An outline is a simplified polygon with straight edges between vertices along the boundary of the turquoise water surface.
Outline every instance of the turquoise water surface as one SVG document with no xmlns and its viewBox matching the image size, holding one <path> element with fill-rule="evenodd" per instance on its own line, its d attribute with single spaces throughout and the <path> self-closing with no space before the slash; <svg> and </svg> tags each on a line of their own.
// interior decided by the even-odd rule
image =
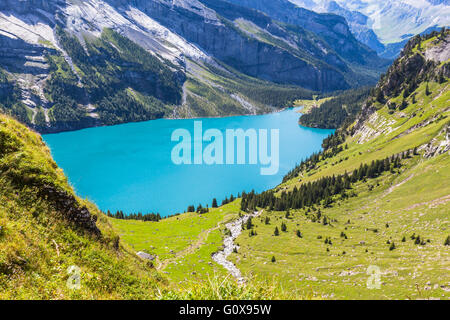
<svg viewBox="0 0 450 320">
<path fill-rule="evenodd" d="M 79 195 L 96 203 L 101 210 L 150 213 L 158 212 L 163 216 L 185 211 L 188 205 L 211 205 L 212 198 L 217 198 L 219 203 L 227 196 L 240 192 L 254 190 L 258 192 L 274 187 L 280 183 L 284 175 L 303 159 L 320 150 L 322 141 L 334 130 L 309 129 L 298 125 L 299 114 L 292 108 L 282 112 L 258 116 L 241 116 L 222 118 L 202 119 L 170 120 L 165 119 L 106 127 L 100 127 L 43 136 L 50 148 L 54 159 L 63 170 Z M 178 143 L 171 141 L 172 132 L 176 129 L 183 128 L 189 130 L 194 137 L 194 121 L 202 121 L 203 132 L 211 128 L 222 130 L 225 138 L 225 129 L 280 129 L 280 164 L 278 174 L 271 176 L 264 176 L 260 174 L 261 165 L 176 165 L 172 163 L 171 156 L 172 148 Z"/>
</svg>

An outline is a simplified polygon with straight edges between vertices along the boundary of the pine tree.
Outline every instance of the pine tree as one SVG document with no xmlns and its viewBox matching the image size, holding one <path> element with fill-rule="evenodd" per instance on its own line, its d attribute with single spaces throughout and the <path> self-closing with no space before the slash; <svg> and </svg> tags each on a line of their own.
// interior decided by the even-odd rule
<svg viewBox="0 0 450 320">
<path fill-rule="evenodd" d="M 212 208 L 217 208 L 218 207 L 217 200 L 215 197 L 212 202 Z"/>
<path fill-rule="evenodd" d="M 274 263 L 276 262 L 276 259 L 274 255 L 271 259 L 271 262 Z"/>
<path fill-rule="evenodd" d="M 274 232 L 274 236 L 279 236 L 279 232 L 278 227 L 276 227 Z"/>
<path fill-rule="evenodd" d="M 283 222 L 281 226 L 281 229 L 283 232 L 287 232 L 287 227 L 285 223 Z"/>
<path fill-rule="evenodd" d="M 450 246 L 450 236 L 448 236 L 445 241 L 444 244 L 446 246 Z"/>
<path fill-rule="evenodd" d="M 441 39 L 445 39 L 446 28 L 445 26 L 443 27 L 442 28 L 440 32 L 440 37 Z"/>
<path fill-rule="evenodd" d="M 251 229 L 253 228 L 252 219 L 250 216 L 247 221 L 246 226 L 247 230 Z"/>
<path fill-rule="evenodd" d="M 445 78 L 443 68 L 439 73 L 439 84 L 442 84 L 447 81 L 446 80 Z"/>
<path fill-rule="evenodd" d="M 298 230 L 297 229 L 296 234 L 298 238 L 302 238 L 303 237 L 300 230 Z"/>
<path fill-rule="evenodd" d="M 408 107 L 408 103 L 405 98 L 402 102 L 399 109 L 402 110 L 406 109 Z"/>
<path fill-rule="evenodd" d="M 425 93 L 428 97 L 431 93 L 431 92 L 429 88 L 429 84 L 427 81 L 426 85 L 426 89 Z"/>
<path fill-rule="evenodd" d="M 405 89 L 403 92 L 403 98 L 405 98 L 406 99 L 409 95 L 408 89 Z"/>
<path fill-rule="evenodd" d="M 270 219 L 271 218 L 267 217 L 265 219 L 265 224 L 268 225 L 270 224 Z"/>
<path fill-rule="evenodd" d="M 395 243 L 393 241 L 389 248 L 390 251 L 392 251 L 396 249 Z"/>
</svg>

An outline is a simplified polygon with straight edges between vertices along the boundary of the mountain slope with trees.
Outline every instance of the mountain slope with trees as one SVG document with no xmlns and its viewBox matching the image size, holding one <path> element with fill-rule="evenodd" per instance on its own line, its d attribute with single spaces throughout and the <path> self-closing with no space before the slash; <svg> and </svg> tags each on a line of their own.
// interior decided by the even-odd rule
<svg viewBox="0 0 450 320">
<path fill-rule="evenodd" d="M 285 178 L 284 183 L 273 190 L 258 195 L 247 193 L 242 200 L 242 209 L 266 208 L 266 212 L 256 224 L 257 236 L 241 235 L 237 240 L 242 249 L 231 259 L 245 272 L 252 272 L 266 278 L 276 273 L 284 285 L 290 288 L 313 288 L 321 297 L 345 299 L 354 298 L 449 299 L 449 278 L 447 273 L 449 253 L 448 249 L 450 197 L 450 189 L 447 182 L 450 178 L 450 122 L 449 57 L 438 53 L 449 52 L 450 32 L 444 31 L 412 39 L 366 101 L 356 121 L 342 128 L 324 142 L 324 151 L 304 161 Z M 366 285 L 370 278 L 369 267 L 378 269 L 381 279 L 379 290 L 373 290 Z M 277 246 L 273 240 L 275 228 L 283 225 L 287 232 L 279 232 Z M 273 255 L 277 262 L 270 262 Z"/>
</svg>

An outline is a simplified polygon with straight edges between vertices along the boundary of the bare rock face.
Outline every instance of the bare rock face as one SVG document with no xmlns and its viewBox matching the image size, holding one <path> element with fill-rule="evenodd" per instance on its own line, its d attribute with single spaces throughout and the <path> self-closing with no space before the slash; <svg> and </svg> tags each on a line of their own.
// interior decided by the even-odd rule
<svg viewBox="0 0 450 320">
<path fill-rule="evenodd" d="M 0 3 L 0 10 L 11 11 L 21 14 L 34 13 L 38 9 L 43 10 L 47 12 L 55 12 L 59 5 L 64 5 L 66 1 L 64 0 L 2 0 Z"/>
<path fill-rule="evenodd" d="M 432 140 L 427 144 L 422 146 L 419 150 L 424 150 L 424 156 L 425 158 L 429 158 L 437 156 L 445 153 L 450 152 L 450 125 L 447 124 L 441 131 L 438 136 L 441 139 L 435 138 Z"/>
<path fill-rule="evenodd" d="M 425 51 L 425 55 L 426 59 L 435 61 L 439 63 L 442 62 L 446 61 L 450 59 L 450 34 L 448 35 L 447 35 L 442 45 L 433 47 Z"/>
<path fill-rule="evenodd" d="M 200 47 L 208 53 L 248 75 L 273 82 L 298 85 L 312 90 L 327 91 L 341 89 L 349 87 L 342 74 L 332 67 L 324 64 L 317 66 L 309 63 L 288 51 L 247 36 L 229 24 L 230 22 L 219 19 L 216 13 L 199 1 L 171 1 L 155 0 L 151 1 L 141 0 L 134 0 L 133 4 L 148 15 L 184 38 Z"/>
<path fill-rule="evenodd" d="M 297 6 L 287 0 L 227 0 L 236 4 L 259 10 L 282 22 L 298 26 L 315 33 L 326 39 L 328 44 L 341 56 L 352 62 L 364 64 L 370 63 L 374 66 L 378 64 L 382 65 L 386 63 L 376 55 L 375 51 L 370 50 L 357 41 L 351 32 L 346 20 L 344 17 L 333 14 L 319 14 L 314 12 Z"/>
</svg>

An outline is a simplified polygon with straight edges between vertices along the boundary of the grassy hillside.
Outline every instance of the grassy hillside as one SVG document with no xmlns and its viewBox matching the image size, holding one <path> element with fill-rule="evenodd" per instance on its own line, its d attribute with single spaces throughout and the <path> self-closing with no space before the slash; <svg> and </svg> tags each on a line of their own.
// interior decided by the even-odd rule
<svg viewBox="0 0 450 320">
<path fill-rule="evenodd" d="M 40 136 L 8 117 L 0 115 L 0 288 L 0 299 L 63 299 L 67 298 L 100 299 L 149 298 L 155 297 L 156 289 L 166 287 L 161 278 L 143 262 L 138 260 L 132 251 L 122 245 L 106 219 L 93 205 L 76 197 L 61 170 L 57 168 Z M 69 276 L 68 269 L 71 265 L 81 268 L 81 290 L 71 290 L 66 286 Z"/>
<path fill-rule="evenodd" d="M 123 240 L 128 243 L 137 251 L 143 251 L 157 256 L 155 267 L 165 273 L 171 280 L 187 280 L 194 278 L 202 281 L 215 274 L 225 275 L 224 271 L 220 266 L 207 264 L 211 258 L 211 254 L 218 251 L 222 244 L 222 233 L 225 223 L 235 219 L 238 215 L 240 202 L 234 202 L 216 209 L 211 209 L 207 214 L 188 213 L 162 220 L 156 223 L 151 222 L 133 221 L 113 219 L 111 221 Z M 199 264 L 201 268 L 195 268 L 195 264 Z"/>
<path fill-rule="evenodd" d="M 41 137 L 8 116 L 0 115 L 0 299 L 261 299 L 289 299 L 312 298 L 335 299 L 393 299 L 450 299 L 450 185 L 450 119 L 449 61 L 436 60 L 448 47 L 450 32 L 412 40 L 366 101 L 355 122 L 342 128 L 324 142 L 324 151 L 311 157 L 288 174 L 281 185 L 260 195 L 244 194 L 242 198 L 203 214 L 189 213 L 154 222 L 109 219 L 91 203 L 76 196 L 63 173 L 54 162 Z M 262 215 L 247 225 L 235 242 L 239 247 L 229 258 L 247 278 L 245 285 L 239 285 L 210 257 L 222 247 L 223 240 L 229 233 L 225 224 L 254 209 L 262 209 Z M 81 287 L 76 290 L 66 285 L 80 268 Z M 143 251 L 157 256 L 154 262 L 137 258 L 136 251 Z M 378 275 L 380 288 L 370 289 L 367 283 L 376 285 Z M 379 270 L 375 277 L 370 273 Z"/>
<path fill-rule="evenodd" d="M 426 298 L 450 299 L 450 253 L 449 249 L 450 223 L 450 198 L 449 113 L 450 97 L 448 67 L 449 61 L 434 61 L 429 59 L 431 50 L 448 49 L 448 32 L 444 35 L 434 34 L 408 46 L 366 101 L 356 121 L 340 130 L 324 143 L 325 151 L 304 162 L 290 173 L 281 185 L 265 194 L 274 194 L 275 204 L 266 206 L 261 216 L 253 220 L 252 230 L 244 230 L 235 242 L 240 248 L 228 258 L 248 277 L 250 286 L 255 279 L 276 282 L 287 292 L 325 299 L 416 299 Z M 173 227 L 174 220 L 143 223 L 133 226 L 133 222 L 113 222 L 127 242 L 140 249 L 147 246 L 139 239 L 146 238 L 159 244 L 152 251 L 167 260 L 167 250 L 173 249 L 175 253 L 199 241 L 204 244 L 196 247 L 197 255 L 180 256 L 165 267 L 170 276 L 178 280 L 181 273 L 187 282 L 212 271 L 211 266 L 219 273 L 220 268 L 210 257 L 216 245 L 216 238 L 203 242 L 203 235 L 213 226 L 219 225 L 247 209 L 252 210 L 261 208 L 260 202 L 248 202 L 247 196 L 229 206 L 217 209 L 231 212 L 223 221 L 217 211 L 206 214 L 212 223 L 202 226 L 196 232 L 191 225 L 204 218 L 191 214 L 178 217 L 183 222 Z M 275 212 L 277 205 L 292 197 L 293 191 L 321 180 L 330 182 L 325 195 L 320 192 L 311 193 L 311 204 L 303 198 L 302 204 Z M 379 270 L 380 289 L 369 289 L 371 270 Z M 332 182 L 347 173 L 349 182 L 336 189 Z M 190 230 L 188 242 L 179 235 Z M 187 263 L 191 273 L 185 273 Z M 222 237 L 227 232 L 222 229 Z"/>
<path fill-rule="evenodd" d="M 212 274 L 201 282 L 193 282 L 186 286 L 181 286 L 155 269 L 152 263 L 137 256 L 135 250 L 126 245 L 113 228 L 110 219 L 102 213 L 91 203 L 76 196 L 63 173 L 56 165 L 41 137 L 10 117 L 0 114 L 0 299 L 240 299 L 268 299 L 282 297 L 283 292 L 274 286 L 264 286 L 257 284 L 243 288 L 231 281 Z M 217 217 L 197 217 L 194 229 L 179 234 L 188 239 L 204 228 L 212 228 L 218 221 L 231 217 L 228 211 L 218 211 Z M 221 239 L 220 233 L 209 233 L 215 237 L 216 249 Z M 68 286 L 67 283 L 75 284 L 79 270 L 80 287 Z M 175 247 L 182 249 L 190 245 L 189 240 Z M 177 230 L 186 229 L 191 225 L 186 223 Z M 141 239 L 143 249 L 147 248 L 145 240 Z M 209 239 L 208 234 L 204 234 L 204 239 Z M 180 217 L 183 221 L 190 217 Z M 131 239 L 124 234 L 124 239 Z M 145 234 L 150 231 L 144 228 Z"/>
<path fill-rule="evenodd" d="M 440 75 L 448 62 L 427 63 L 408 69 L 417 54 L 425 56 L 427 48 L 444 46 L 446 42 L 441 35 L 426 39 L 427 46 L 410 46 L 380 82 L 376 89 L 383 91 L 383 99 L 369 98 L 357 122 L 337 135 L 341 139 L 334 139 L 340 146 L 306 162 L 291 173 L 288 180 L 273 191 L 279 196 L 289 196 L 289 192 L 322 178 L 353 172 L 363 165 L 402 153 L 400 168 L 390 167 L 385 173 L 353 183 L 340 194 L 328 196 L 314 205 L 292 210 L 286 218 L 286 212 L 265 212 L 259 221 L 254 221 L 258 236 L 250 237 L 245 232 L 236 240 L 242 248 L 231 258 L 242 271 L 268 277 L 276 277 L 287 287 L 314 290 L 320 297 L 344 299 L 367 298 L 376 299 L 395 298 L 402 299 L 433 298 L 450 299 L 450 253 L 445 241 L 450 234 L 450 199 L 449 114 L 450 96 L 448 74 L 443 80 Z M 371 264 L 380 268 L 381 289 L 367 289 L 368 268 Z M 401 90 L 387 91 L 393 79 L 397 79 L 396 88 L 410 88 L 410 79 L 418 80 L 417 86 L 406 94 Z M 274 242 L 274 227 L 280 230 L 283 222 L 287 228 Z M 401 77 L 395 76 L 400 72 L 404 72 Z M 273 255 L 276 261 L 271 263 Z M 266 217 L 271 220 L 266 224 Z"/>
</svg>

